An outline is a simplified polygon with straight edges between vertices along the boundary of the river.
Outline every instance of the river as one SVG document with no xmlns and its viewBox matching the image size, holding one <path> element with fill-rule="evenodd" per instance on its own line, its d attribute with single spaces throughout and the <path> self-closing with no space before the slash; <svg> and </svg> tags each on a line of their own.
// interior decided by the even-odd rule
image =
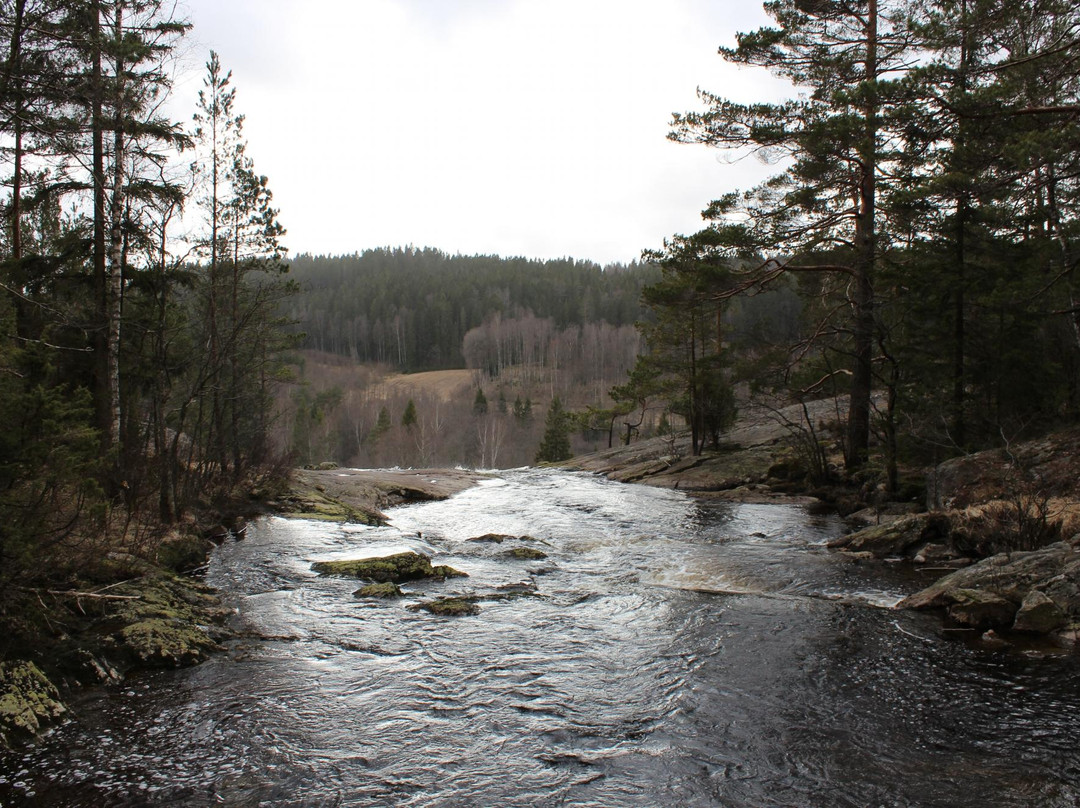
<svg viewBox="0 0 1080 808">
<path fill-rule="evenodd" d="M 937 618 L 886 608 L 919 586 L 914 574 L 896 566 L 853 559 L 823 546 L 844 524 L 796 506 L 718 503 L 576 473 L 520 469 L 504 472 L 446 501 L 394 508 L 388 528 L 266 518 L 216 552 L 206 577 L 237 610 L 238 637 L 225 653 L 196 668 L 136 675 L 117 686 L 88 691 L 73 707 L 78 717 L 0 765 L 0 805 L 489 806 L 1073 806 L 1080 803 L 1080 665 L 1075 655 L 1038 658 L 990 652 L 941 639 Z M 354 598 L 357 581 L 316 576 L 309 567 L 317 560 L 381 554 L 408 546 L 468 573 L 470 577 L 403 586 L 412 595 L 396 602 Z M 527 591 L 527 596 L 482 602 L 480 615 L 448 618 L 406 608 L 421 599 L 454 592 L 483 593 Z M 465 541 L 486 532 L 528 536 L 549 558 L 524 562 L 499 556 L 508 546 Z"/>
</svg>

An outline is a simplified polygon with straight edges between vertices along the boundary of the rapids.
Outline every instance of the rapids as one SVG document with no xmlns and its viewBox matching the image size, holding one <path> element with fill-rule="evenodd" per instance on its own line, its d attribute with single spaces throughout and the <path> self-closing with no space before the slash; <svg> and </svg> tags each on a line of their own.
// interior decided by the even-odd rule
<svg viewBox="0 0 1080 808">
<path fill-rule="evenodd" d="M 135 675 L 118 686 L 90 691 L 72 707 L 78 717 L 21 752 L 0 759 L 0 805 L 703 806 L 1072 806 L 1080 803 L 1080 670 L 1076 655 L 1036 659 L 987 652 L 940 639 L 937 618 L 887 609 L 920 584 L 912 573 L 838 554 L 823 546 L 844 524 L 794 506 L 711 503 L 666 490 L 617 484 L 590 475 L 541 470 L 507 471 L 447 500 L 391 510 L 391 527 L 375 528 L 266 517 L 216 552 L 206 578 L 237 610 L 238 637 L 225 653 L 196 668 Z M 416 548 L 470 577 L 402 585 L 410 596 L 396 602 L 355 599 L 356 580 L 317 577 L 311 562 L 392 552 Z M 518 590 L 531 595 L 481 602 L 478 616 L 447 618 L 407 609 L 407 605 L 448 593 L 486 594 Z M 524 562 L 499 556 L 508 546 L 465 541 L 486 532 L 528 536 L 549 558 Z"/>
</svg>

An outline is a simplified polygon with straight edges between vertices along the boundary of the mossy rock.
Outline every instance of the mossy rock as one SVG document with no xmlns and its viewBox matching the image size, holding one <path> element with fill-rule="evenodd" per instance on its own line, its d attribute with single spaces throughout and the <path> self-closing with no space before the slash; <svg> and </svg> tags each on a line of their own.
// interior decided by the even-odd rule
<svg viewBox="0 0 1080 808">
<path fill-rule="evenodd" d="M 473 543 L 491 543 L 500 544 L 507 540 L 511 540 L 516 537 L 506 534 L 488 533 L 483 535 L 468 539 L 466 541 Z"/>
<path fill-rule="evenodd" d="M 481 609 L 476 605 L 476 598 L 464 597 L 446 597 L 413 605 L 407 608 L 414 610 L 423 610 L 435 615 L 444 616 L 469 616 L 479 614 Z"/>
<path fill-rule="evenodd" d="M 335 561 L 315 562 L 311 568 L 319 574 L 326 575 L 354 577 L 373 581 L 378 583 L 389 582 L 397 583 L 408 581 L 427 579 L 442 579 L 454 577 L 468 577 L 465 573 L 444 565 L 432 566 L 429 557 L 416 552 L 406 552 L 387 556 Z"/>
<path fill-rule="evenodd" d="M 387 582 L 375 583 L 364 586 L 354 592 L 354 596 L 362 598 L 389 599 L 401 597 L 404 594 L 395 582 Z"/>
<path fill-rule="evenodd" d="M 56 721 L 66 712 L 66 708 L 60 700 L 58 691 L 35 664 L 25 661 L 0 662 L 0 747 L 10 747 L 15 741 L 28 739 L 50 724 Z"/>
<path fill-rule="evenodd" d="M 158 548 L 156 554 L 157 563 L 169 570 L 176 572 L 189 572 L 205 565 L 214 546 L 210 540 L 195 536 L 182 536 L 162 543 Z"/>
<path fill-rule="evenodd" d="M 118 656 L 117 660 L 123 667 L 176 667 L 192 665 L 205 660 L 211 653 L 222 650 L 217 641 L 231 634 L 222 625 L 233 611 L 223 606 L 210 588 L 201 582 L 162 571 L 124 584 L 111 592 L 132 598 L 119 602 L 99 623 L 98 630 L 108 636 L 107 648 L 109 657 Z"/>
<path fill-rule="evenodd" d="M 499 554 L 504 557 L 520 560 L 540 560 L 548 558 L 547 554 L 534 548 L 526 547 L 516 547 Z"/>
<path fill-rule="evenodd" d="M 198 626 L 177 618 L 151 618 L 133 623 L 122 628 L 114 637 L 120 649 L 128 655 L 133 662 L 143 667 L 163 667 L 168 668 L 189 666 L 204 661 L 212 652 L 224 650 Z"/>
</svg>

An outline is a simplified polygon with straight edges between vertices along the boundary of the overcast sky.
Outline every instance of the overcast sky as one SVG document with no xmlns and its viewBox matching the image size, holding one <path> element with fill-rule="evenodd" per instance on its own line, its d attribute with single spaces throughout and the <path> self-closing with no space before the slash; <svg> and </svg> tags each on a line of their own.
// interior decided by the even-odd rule
<svg viewBox="0 0 1080 808">
<path fill-rule="evenodd" d="M 257 172 L 268 175 L 292 253 L 340 254 L 382 246 L 433 246 L 450 253 L 590 259 L 602 263 L 632 261 L 674 233 L 690 233 L 701 227 L 700 210 L 724 191 L 753 184 L 768 172 L 753 159 L 733 163 L 705 147 L 674 144 L 665 140 L 671 113 L 698 109 L 697 86 L 746 102 L 778 95 L 783 85 L 757 71 L 730 67 L 716 54 L 719 45 L 733 45 L 735 31 L 755 29 L 768 21 L 756 0 L 181 0 L 194 29 L 184 44 L 188 71 L 176 84 L 176 104 L 189 119 L 210 49 L 215 49 L 232 76 Z"/>
</svg>

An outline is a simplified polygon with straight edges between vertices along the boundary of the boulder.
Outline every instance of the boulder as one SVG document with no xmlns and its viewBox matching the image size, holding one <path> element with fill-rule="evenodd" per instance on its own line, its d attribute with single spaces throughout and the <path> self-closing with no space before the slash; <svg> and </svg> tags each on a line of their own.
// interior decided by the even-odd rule
<svg viewBox="0 0 1080 808">
<path fill-rule="evenodd" d="M 946 515 L 938 513 L 910 515 L 891 522 L 872 526 L 848 535 L 830 541 L 828 546 L 859 552 L 869 552 L 879 558 L 904 554 L 911 548 L 948 535 L 949 521 Z"/>
<path fill-rule="evenodd" d="M 432 566 L 428 556 L 411 551 L 386 556 L 334 561 L 317 562 L 312 565 L 312 569 L 322 575 L 345 576 L 370 580 L 378 583 L 387 582 L 399 583 L 406 581 L 429 579 L 442 579 L 454 577 L 467 577 L 467 574 L 447 566 Z"/>
<path fill-rule="evenodd" d="M 400 597 L 404 594 L 395 582 L 387 582 L 375 583 L 366 585 L 355 591 L 353 596 L 364 598 L 387 599 Z"/>
<path fill-rule="evenodd" d="M 960 508 L 998 498 L 1010 499 L 1027 487 L 1049 496 L 1080 498 L 1080 429 L 1073 428 L 1013 446 L 1009 450 L 993 449 L 949 460 L 936 467 L 927 480 L 927 508 Z"/>
<path fill-rule="evenodd" d="M 1013 630 L 1043 634 L 1050 633 L 1064 626 L 1068 621 L 1066 615 L 1056 602 L 1040 590 L 1032 590 L 1024 599 L 1017 612 L 1013 626 Z"/>
<path fill-rule="evenodd" d="M 1017 604 L 991 592 L 978 589 L 956 589 L 951 594 L 953 601 L 948 611 L 950 617 L 959 624 L 979 629 L 1008 627 L 1012 624 L 1017 611 Z"/>
<path fill-rule="evenodd" d="M 483 535 L 468 539 L 467 540 L 468 542 L 477 543 L 491 543 L 500 544 L 507 540 L 511 540 L 516 537 L 505 534 L 488 533 Z"/>
<path fill-rule="evenodd" d="M 948 575 L 926 588 L 906 598 L 898 604 L 898 608 L 912 608 L 916 609 L 948 607 L 957 599 L 953 596 L 957 590 L 978 589 L 996 594 L 1019 605 L 1032 589 L 1039 588 L 1052 598 L 1070 615 L 1080 616 L 1080 598 L 1062 598 L 1069 592 L 1077 592 L 1077 582 L 1080 578 L 1080 552 L 1069 543 L 1058 542 L 1039 550 L 996 555 Z M 1058 597 L 1054 591 L 1062 592 L 1063 597 Z"/>
</svg>

